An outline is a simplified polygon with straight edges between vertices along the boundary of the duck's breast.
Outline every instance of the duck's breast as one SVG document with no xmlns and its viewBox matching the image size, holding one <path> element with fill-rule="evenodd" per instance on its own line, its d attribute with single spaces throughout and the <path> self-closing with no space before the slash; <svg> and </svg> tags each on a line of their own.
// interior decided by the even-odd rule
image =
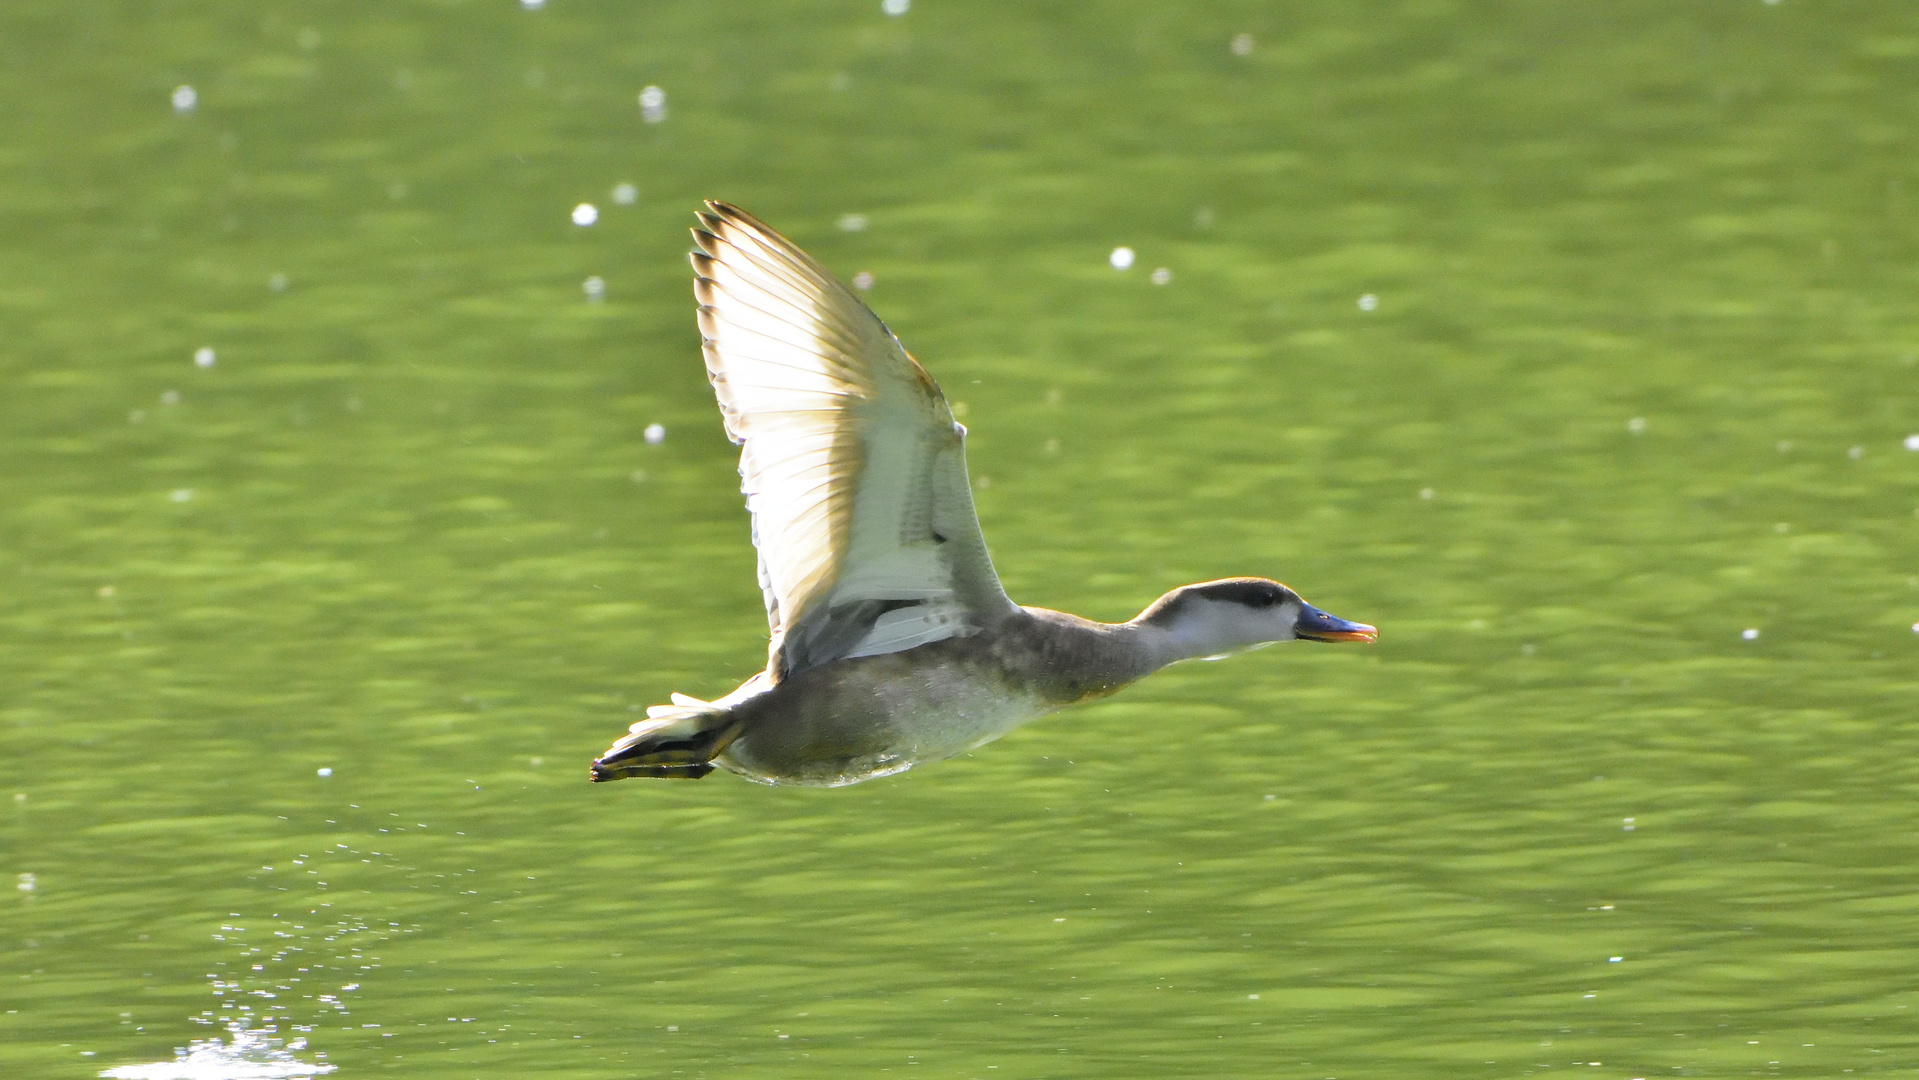
<svg viewBox="0 0 1919 1080">
<path fill-rule="evenodd" d="M 955 639 L 897 653 L 837 661 L 800 673 L 741 706 L 745 730 L 718 759 L 723 766 L 762 783 L 837 786 L 900 772 L 919 764 L 957 755 L 998 737 L 1054 708 L 1027 683 L 1010 677 L 987 651 Z"/>
</svg>

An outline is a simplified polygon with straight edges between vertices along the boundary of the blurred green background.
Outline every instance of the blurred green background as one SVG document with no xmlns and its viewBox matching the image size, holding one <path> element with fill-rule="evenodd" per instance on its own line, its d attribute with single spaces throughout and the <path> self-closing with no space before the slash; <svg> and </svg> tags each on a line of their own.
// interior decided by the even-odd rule
<svg viewBox="0 0 1919 1080">
<path fill-rule="evenodd" d="M 0 1072 L 83 1078 L 238 1029 L 269 1031 L 340 1076 L 1220 1077 L 1797 1076 L 1919 1073 L 1919 733 L 1913 722 L 1919 651 L 1919 236 L 1919 9 L 1904 1 L 1279 3 L 838 2 L 7 2 L 0 20 L 0 768 Z M 1234 573 L 1278 576 L 1330 611 L 1383 628 L 1377 649 L 1290 647 L 1175 670 L 951 762 L 843 791 L 763 789 L 732 778 L 588 786 L 584 766 L 650 702 L 723 692 L 763 662 L 765 631 L 734 465 L 698 361 L 684 230 L 706 197 L 739 202 L 851 278 L 964 409 L 982 523 L 1014 599 L 1122 620 L 1173 584 Z M 197 1077 L 243 1076 L 248 1052 L 227 1047 Z"/>
</svg>

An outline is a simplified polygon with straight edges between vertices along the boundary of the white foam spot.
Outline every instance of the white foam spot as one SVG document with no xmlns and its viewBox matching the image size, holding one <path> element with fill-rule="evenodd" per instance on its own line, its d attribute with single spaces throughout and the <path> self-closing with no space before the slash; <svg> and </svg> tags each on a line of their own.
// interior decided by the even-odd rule
<svg viewBox="0 0 1919 1080">
<path fill-rule="evenodd" d="M 316 775 L 321 778 L 326 778 L 332 776 L 334 770 L 330 767 L 321 767 L 316 770 Z"/>
<path fill-rule="evenodd" d="M 1171 282 L 1173 275 L 1169 268 L 1161 267 L 1155 269 L 1150 276 L 1151 284 L 1163 286 Z"/>
<path fill-rule="evenodd" d="M 193 361 L 197 367 L 204 369 L 212 368 L 216 362 L 216 354 L 214 349 L 210 347 L 201 347 L 194 352 Z"/>
<path fill-rule="evenodd" d="M 1756 628 L 1748 628 L 1741 631 L 1741 639 L 1748 641 L 1757 640 L 1760 636 L 1760 630 Z"/>
<path fill-rule="evenodd" d="M 586 227 L 596 223 L 599 215 L 596 207 L 590 203 L 581 203 L 574 208 L 571 214 L 571 220 L 577 226 Z"/>
<path fill-rule="evenodd" d="M 1230 48 L 1235 55 L 1242 56 L 1250 55 L 1255 46 L 1255 39 L 1250 33 L 1240 33 L 1231 39 Z"/>
<path fill-rule="evenodd" d="M 545 0 L 521 0 L 522 8 L 528 10 L 538 10 L 543 8 L 545 4 Z"/>
<path fill-rule="evenodd" d="M 197 106 L 197 93 L 194 88 L 189 85 L 182 85 L 175 88 L 170 97 L 171 103 L 175 111 L 182 114 L 192 112 Z"/>
<path fill-rule="evenodd" d="M 17 888 L 23 892 L 34 892 L 37 886 L 37 879 L 35 874 L 31 872 L 23 872 L 17 876 Z"/>
<path fill-rule="evenodd" d="M 860 271 L 855 274 L 852 280 L 853 287 L 860 291 L 868 291 L 873 287 L 874 277 L 870 271 Z"/>
<path fill-rule="evenodd" d="M 1435 488 L 1425 487 L 1418 492 L 1418 497 L 1423 500 L 1430 500 L 1434 498 L 1436 494 Z"/>
<path fill-rule="evenodd" d="M 629 182 L 622 182 L 612 189 L 611 198 L 618 205 L 631 205 L 635 203 L 640 195 L 636 186 Z"/>
<path fill-rule="evenodd" d="M 1637 435 L 1645 433 L 1647 426 L 1647 420 L 1643 417 L 1635 417 L 1628 420 L 1626 425 L 1629 433 Z"/>
<path fill-rule="evenodd" d="M 1122 246 L 1114 249 L 1109 256 L 1109 264 L 1116 270 L 1123 271 L 1129 269 L 1135 261 L 1135 253 L 1130 247 Z"/>
<path fill-rule="evenodd" d="M 188 488 L 174 489 L 170 494 L 171 501 L 178 503 L 184 503 L 188 501 L 193 497 L 194 493 L 193 489 Z"/>
<path fill-rule="evenodd" d="M 1378 298 L 1375 294 L 1368 293 L 1360 296 L 1357 301 L 1357 306 L 1360 311 L 1365 312 L 1371 312 L 1377 309 L 1379 303 Z"/>
<path fill-rule="evenodd" d="M 1618 963 L 1623 961 L 1623 956 L 1613 956 L 1608 958 L 1608 962 L 1613 963 Z"/>
<path fill-rule="evenodd" d="M 881 9 L 884 14 L 895 17 L 904 15 L 910 10 L 911 0 L 882 0 Z"/>
<path fill-rule="evenodd" d="M 1848 451 L 1849 458 L 1856 460 L 1862 458 L 1865 452 L 1864 446 L 1853 446 Z"/>
<path fill-rule="evenodd" d="M 642 113 L 643 122 L 658 123 L 664 120 L 666 113 L 666 92 L 659 86 L 647 86 L 639 93 L 638 100 Z"/>
<path fill-rule="evenodd" d="M 650 445 L 660 445 L 666 437 L 666 430 L 662 424 L 652 423 L 644 429 L 643 436 L 646 443 Z"/>
<path fill-rule="evenodd" d="M 1919 451 L 1919 434 L 1913 434 L 1906 437 L 1903 442 L 1904 448 L 1910 451 Z"/>
<path fill-rule="evenodd" d="M 604 279 L 596 275 L 586 278 L 582 286 L 585 296 L 591 301 L 601 301 L 605 298 L 606 287 Z"/>
<path fill-rule="evenodd" d="M 866 215 L 857 213 L 848 213 L 838 219 L 838 227 L 844 232 L 858 232 L 863 231 L 867 228 L 868 222 Z"/>
<path fill-rule="evenodd" d="M 335 1065 L 302 1062 L 280 1046 L 280 1040 L 263 1031 L 245 1029 L 239 1021 L 228 1024 L 230 1043 L 224 1043 L 218 1038 L 193 1041 L 185 1050 L 177 1050 L 175 1061 L 113 1067 L 104 1071 L 99 1076 L 113 1080 L 298 1080 L 333 1072 Z"/>
</svg>

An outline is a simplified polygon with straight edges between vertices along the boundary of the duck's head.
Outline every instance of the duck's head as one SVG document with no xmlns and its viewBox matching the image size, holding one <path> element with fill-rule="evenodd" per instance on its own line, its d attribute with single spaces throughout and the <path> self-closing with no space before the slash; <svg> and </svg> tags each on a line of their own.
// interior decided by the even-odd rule
<svg viewBox="0 0 1919 1080">
<path fill-rule="evenodd" d="M 1218 656 L 1268 643 L 1298 639 L 1325 642 L 1374 642 L 1378 631 L 1372 626 L 1341 619 L 1306 603 L 1296 592 L 1281 583 L 1263 578 L 1241 577 L 1187 585 L 1165 594 L 1131 622 L 1146 631 L 1165 664 L 1181 659 Z"/>
</svg>

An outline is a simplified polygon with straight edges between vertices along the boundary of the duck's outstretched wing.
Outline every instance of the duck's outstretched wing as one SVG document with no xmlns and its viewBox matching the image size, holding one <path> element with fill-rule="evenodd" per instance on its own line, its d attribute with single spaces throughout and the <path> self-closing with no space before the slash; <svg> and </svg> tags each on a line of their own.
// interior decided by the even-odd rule
<svg viewBox="0 0 1919 1080">
<path fill-rule="evenodd" d="M 976 518 L 964 463 L 963 433 L 933 380 L 875 315 L 825 268 L 762 222 L 726 203 L 709 202 L 693 235 L 699 250 L 692 253 L 706 366 L 731 438 L 743 446 L 740 467 L 772 636 L 769 673 L 777 679 L 836 659 L 893 652 L 968 633 L 1013 609 L 993 570 Z"/>
</svg>

